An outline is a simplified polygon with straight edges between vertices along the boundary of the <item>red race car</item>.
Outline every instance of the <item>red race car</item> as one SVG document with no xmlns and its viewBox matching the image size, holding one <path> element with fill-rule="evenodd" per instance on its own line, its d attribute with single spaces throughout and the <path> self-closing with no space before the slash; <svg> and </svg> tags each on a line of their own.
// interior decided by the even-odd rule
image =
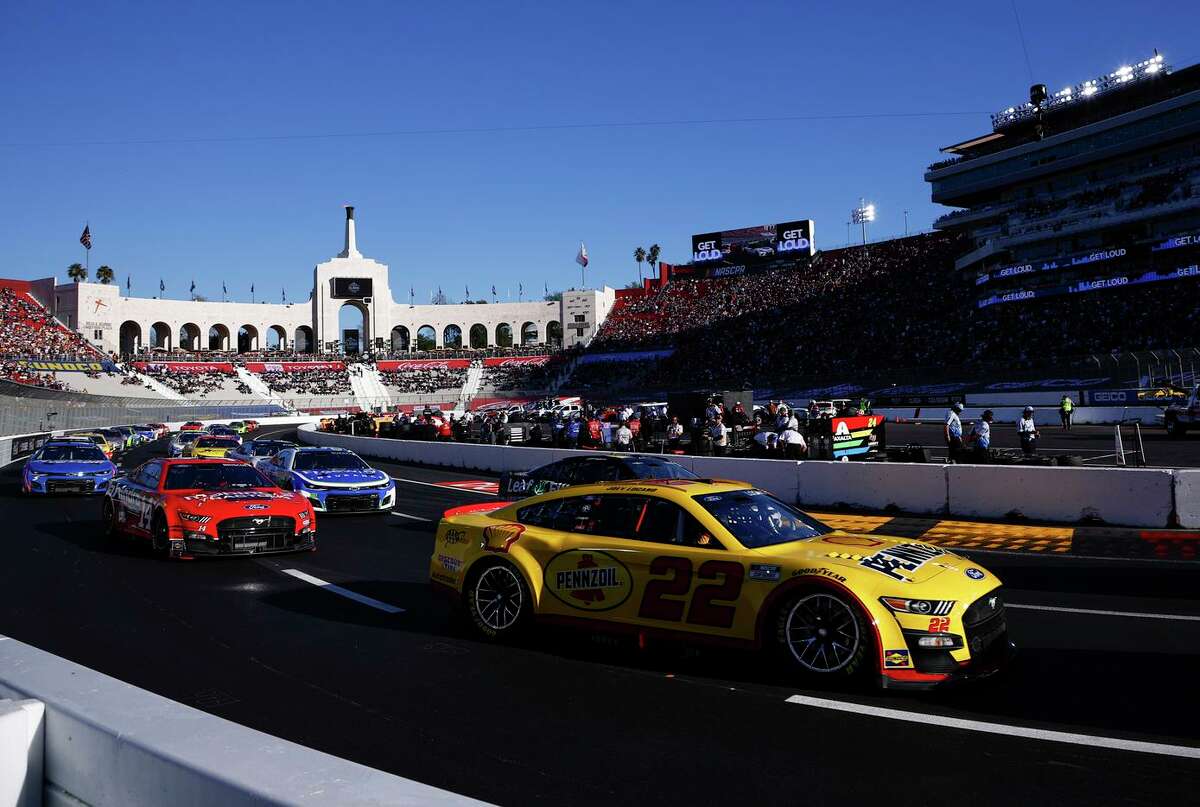
<svg viewBox="0 0 1200 807">
<path fill-rule="evenodd" d="M 190 421 L 182 424 L 179 431 L 199 431 L 204 429 L 204 424 L 198 421 Z"/>
<path fill-rule="evenodd" d="M 281 490 L 255 468 L 244 463 L 219 459 L 159 459 L 152 459 L 109 486 L 103 501 L 103 521 L 107 535 L 114 536 L 124 533 L 149 540 L 156 555 L 186 559 L 206 555 L 251 554 L 316 550 L 316 518 L 311 504 L 299 493 Z"/>
</svg>

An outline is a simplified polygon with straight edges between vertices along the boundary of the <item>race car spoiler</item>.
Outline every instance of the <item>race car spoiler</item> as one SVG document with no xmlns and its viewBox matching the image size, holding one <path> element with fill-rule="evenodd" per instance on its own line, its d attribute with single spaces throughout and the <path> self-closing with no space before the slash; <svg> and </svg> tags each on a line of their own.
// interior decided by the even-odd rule
<svg viewBox="0 0 1200 807">
<path fill-rule="evenodd" d="M 443 517 L 449 517 L 461 515 L 480 513 L 488 513 L 502 508 L 512 503 L 508 501 L 477 503 L 455 507 L 444 511 Z"/>
</svg>

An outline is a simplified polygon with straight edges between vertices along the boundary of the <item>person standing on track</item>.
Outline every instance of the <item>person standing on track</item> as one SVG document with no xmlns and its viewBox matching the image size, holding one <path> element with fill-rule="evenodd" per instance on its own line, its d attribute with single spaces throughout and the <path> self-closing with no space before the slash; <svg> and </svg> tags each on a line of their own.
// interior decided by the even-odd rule
<svg viewBox="0 0 1200 807">
<path fill-rule="evenodd" d="M 1026 406 L 1023 411 L 1023 416 L 1017 421 L 1017 428 L 1022 450 L 1026 457 L 1033 457 L 1036 453 L 1039 433 L 1034 420 L 1034 409 L 1030 406 Z"/>
<path fill-rule="evenodd" d="M 949 462 L 955 462 L 963 447 L 963 440 L 962 425 L 960 415 L 964 408 L 962 402 L 954 402 L 948 411 L 944 430 L 948 451 L 948 458 Z"/>
<path fill-rule="evenodd" d="M 1071 429 L 1073 415 L 1074 403 L 1069 394 L 1064 394 L 1060 404 L 1060 416 L 1063 430 L 1068 431 Z"/>
<path fill-rule="evenodd" d="M 988 451 L 990 447 L 990 429 L 994 414 L 990 409 L 984 411 L 979 420 L 973 425 L 969 440 L 973 444 L 974 460 L 983 463 L 987 462 L 989 457 Z"/>
</svg>

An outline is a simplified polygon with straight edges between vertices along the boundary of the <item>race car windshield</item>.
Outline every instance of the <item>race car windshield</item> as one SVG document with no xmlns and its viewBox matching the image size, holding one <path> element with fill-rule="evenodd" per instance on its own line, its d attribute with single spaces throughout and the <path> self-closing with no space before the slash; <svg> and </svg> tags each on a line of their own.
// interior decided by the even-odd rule
<svg viewBox="0 0 1200 807">
<path fill-rule="evenodd" d="M 198 448 L 228 447 L 237 445 L 236 441 L 229 438 L 219 437 L 201 437 L 196 440 L 196 444 Z"/>
<path fill-rule="evenodd" d="M 194 432 L 188 432 L 184 433 L 181 433 L 174 438 L 181 443 L 193 442 L 200 438 L 200 433 Z"/>
<path fill-rule="evenodd" d="M 698 496 L 694 498 L 747 548 L 758 548 L 790 542 L 810 539 L 830 532 L 831 528 L 759 490 L 750 489 Z"/>
<path fill-rule="evenodd" d="M 106 458 L 101 450 L 91 443 L 75 445 L 57 445 L 44 447 L 38 461 L 57 462 L 72 462 L 105 461 Z"/>
<path fill-rule="evenodd" d="M 253 443 L 253 456 L 266 456 L 274 454 L 282 448 L 287 446 L 283 444 L 275 444 Z"/>
<path fill-rule="evenodd" d="M 164 489 L 171 490 L 209 490 L 272 487 L 271 483 L 257 470 L 246 464 L 186 464 L 169 466 Z"/>
<path fill-rule="evenodd" d="M 654 459 L 628 459 L 625 463 L 637 478 L 648 479 L 693 479 L 698 478 L 696 474 L 676 463 Z"/>
<path fill-rule="evenodd" d="M 311 470 L 364 470 L 370 467 L 356 455 L 347 453 L 319 452 L 296 454 L 294 465 L 294 470 L 300 471 Z"/>
</svg>

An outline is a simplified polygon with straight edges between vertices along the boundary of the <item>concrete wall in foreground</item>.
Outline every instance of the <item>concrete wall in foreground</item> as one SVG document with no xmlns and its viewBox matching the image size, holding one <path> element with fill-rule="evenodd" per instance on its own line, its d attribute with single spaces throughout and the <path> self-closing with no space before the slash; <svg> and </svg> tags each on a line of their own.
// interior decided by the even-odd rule
<svg viewBox="0 0 1200 807">
<path fill-rule="evenodd" d="M 1095 519 L 1113 525 L 1159 528 L 1170 526 L 1173 513 L 1184 527 L 1200 527 L 1200 470 L 1002 466 L 765 460 L 682 456 L 677 461 L 702 476 L 745 481 L 807 507 L 850 507 L 990 519 L 1020 516 L 1033 520 L 1069 523 Z M 322 433 L 307 425 L 299 430 L 301 443 L 347 447 L 365 456 L 455 468 L 494 471 L 527 470 L 572 454 L 569 450 L 380 439 Z"/>
<path fill-rule="evenodd" d="M 29 773 L 28 766 L 0 767 L 0 804 L 15 803 L 4 799 L 10 789 L 28 791 L 35 776 L 43 778 L 45 803 L 129 807 L 208 805 L 235 807 L 266 804 L 377 807 L 388 805 L 425 806 L 476 803 L 464 797 L 329 755 L 256 731 L 162 697 L 9 638 L 0 636 L 0 698 L 31 699 L 44 704 L 43 772 Z M 11 787 L 5 772 L 25 777 L 23 784 Z M 11 733 L 18 742 L 22 727 L 14 725 Z M 5 723 L 0 717 L 0 743 L 4 743 Z"/>
</svg>

